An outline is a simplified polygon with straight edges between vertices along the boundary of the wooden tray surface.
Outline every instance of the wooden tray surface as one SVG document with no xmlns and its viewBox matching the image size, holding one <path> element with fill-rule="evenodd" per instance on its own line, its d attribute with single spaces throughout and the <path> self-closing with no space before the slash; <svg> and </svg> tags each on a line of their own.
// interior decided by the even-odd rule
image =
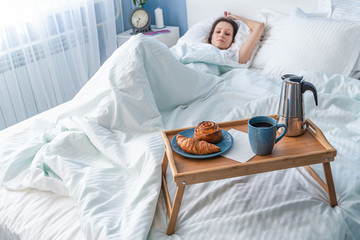
<svg viewBox="0 0 360 240">
<path fill-rule="evenodd" d="M 173 151 L 170 143 L 173 137 L 178 133 L 188 128 L 163 131 L 162 135 L 165 146 L 166 153 L 174 179 L 177 183 L 186 181 L 186 184 L 191 184 L 237 176 L 246 175 L 300 166 L 304 166 L 324 162 L 333 161 L 337 151 L 330 145 L 323 134 L 320 129 L 315 126 L 309 119 L 306 119 L 307 130 L 303 135 L 296 137 L 285 137 L 275 144 L 272 154 L 264 156 L 257 155 L 247 162 L 243 163 L 221 156 L 204 159 L 194 159 L 185 157 Z M 242 119 L 233 121 L 217 123 L 221 128 L 227 131 L 232 128 L 248 133 L 247 124 L 249 119 Z M 276 118 L 276 114 L 270 117 Z"/>
</svg>

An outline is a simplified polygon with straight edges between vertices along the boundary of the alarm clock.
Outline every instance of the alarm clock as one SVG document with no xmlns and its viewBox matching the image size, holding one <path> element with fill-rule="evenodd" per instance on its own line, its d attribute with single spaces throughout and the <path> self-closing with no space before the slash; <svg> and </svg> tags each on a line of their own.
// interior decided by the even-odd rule
<svg viewBox="0 0 360 240">
<path fill-rule="evenodd" d="M 132 35 L 136 35 L 135 34 L 147 32 L 151 31 L 151 25 L 150 27 L 151 19 L 149 12 L 146 9 L 138 7 L 139 8 L 135 8 L 131 13 L 129 19 L 130 24 L 133 30 L 134 31 L 130 34 Z"/>
</svg>

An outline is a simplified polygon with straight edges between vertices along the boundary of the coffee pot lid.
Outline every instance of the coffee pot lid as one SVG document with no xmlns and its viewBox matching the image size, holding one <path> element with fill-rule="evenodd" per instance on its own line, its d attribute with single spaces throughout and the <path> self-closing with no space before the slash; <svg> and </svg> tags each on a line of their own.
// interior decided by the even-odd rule
<svg viewBox="0 0 360 240">
<path fill-rule="evenodd" d="M 299 76 L 292 74 L 285 74 L 281 76 L 282 80 L 287 81 L 289 83 L 303 83 L 304 79 L 303 81 L 303 76 Z"/>
</svg>

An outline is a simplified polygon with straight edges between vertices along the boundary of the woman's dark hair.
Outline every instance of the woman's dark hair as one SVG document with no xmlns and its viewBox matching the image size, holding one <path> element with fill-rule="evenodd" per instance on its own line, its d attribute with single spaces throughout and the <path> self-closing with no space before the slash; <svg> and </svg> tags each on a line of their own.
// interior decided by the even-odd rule
<svg viewBox="0 0 360 240">
<path fill-rule="evenodd" d="M 233 20 L 228 18 L 222 17 L 220 17 L 214 22 L 211 29 L 209 33 L 208 40 L 208 44 L 209 42 L 211 45 L 211 40 L 214 32 L 215 30 L 216 25 L 221 22 L 226 22 L 231 24 L 233 28 L 233 38 L 232 42 L 234 42 L 235 36 L 238 30 L 238 26 L 236 22 Z"/>
</svg>

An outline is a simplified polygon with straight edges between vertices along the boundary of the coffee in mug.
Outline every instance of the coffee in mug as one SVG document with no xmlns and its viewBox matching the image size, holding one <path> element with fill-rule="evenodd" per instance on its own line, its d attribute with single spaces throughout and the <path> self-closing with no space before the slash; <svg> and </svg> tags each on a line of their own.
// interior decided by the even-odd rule
<svg viewBox="0 0 360 240">
<path fill-rule="evenodd" d="M 275 125 L 270 124 L 272 123 L 262 122 L 255 122 L 257 123 L 252 124 L 252 126 L 257 127 L 272 127 Z"/>
<path fill-rule="evenodd" d="M 287 129 L 285 124 L 278 124 L 275 119 L 267 116 L 257 116 L 252 118 L 248 122 L 248 133 L 250 145 L 253 152 L 258 155 L 266 155 L 271 154 L 274 146 L 286 133 Z M 284 130 L 280 136 L 276 137 L 277 130 L 283 126 Z"/>
</svg>

